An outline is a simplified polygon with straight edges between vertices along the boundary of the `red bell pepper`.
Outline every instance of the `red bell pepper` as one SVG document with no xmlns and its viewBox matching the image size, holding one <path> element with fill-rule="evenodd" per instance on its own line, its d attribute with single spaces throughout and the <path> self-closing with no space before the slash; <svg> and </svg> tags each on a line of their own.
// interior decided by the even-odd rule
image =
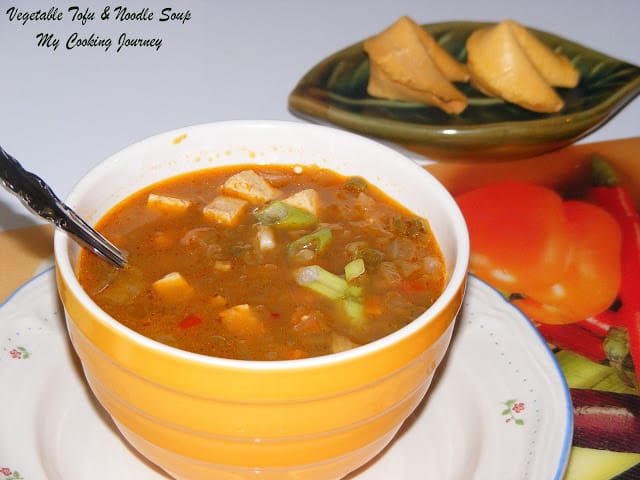
<svg viewBox="0 0 640 480">
<path fill-rule="evenodd" d="M 184 330 L 195 326 L 203 322 L 202 318 L 194 314 L 187 314 L 178 324 L 178 329 Z"/>
<path fill-rule="evenodd" d="M 521 293 L 529 287 L 537 287 L 549 285 L 549 278 L 557 278 L 564 269 L 568 242 L 566 224 L 560 195 L 551 189 L 527 182 L 508 181 L 492 183 L 457 196 L 456 200 L 465 218 L 469 230 L 471 246 L 470 266 L 473 273 L 500 290 Z"/>
<path fill-rule="evenodd" d="M 595 205 L 581 201 L 564 201 L 563 206 L 569 239 L 569 243 L 566 252 L 566 267 L 558 276 L 552 277 L 548 285 L 541 287 L 530 287 L 521 292 L 527 296 L 522 300 L 514 301 L 529 317 L 542 323 L 561 324 L 577 322 L 606 310 L 616 299 L 620 285 L 620 260 L 621 234 L 615 219 L 603 209 Z"/>
<path fill-rule="evenodd" d="M 520 294 L 514 301 L 530 318 L 541 323 L 563 324 L 577 322 L 606 310 L 617 297 L 620 279 L 620 230 L 616 222 L 606 211 L 590 203 L 578 201 L 563 201 L 559 194 L 551 189 L 527 182 L 509 181 L 493 183 L 459 195 L 456 199 L 468 225 L 471 244 L 470 271 L 503 292 Z"/>
<path fill-rule="evenodd" d="M 622 267 L 621 283 L 619 293 L 621 306 L 617 313 L 620 324 L 627 329 L 630 353 L 636 370 L 636 375 L 640 382 L 640 216 L 634 205 L 633 200 L 629 192 L 621 183 L 618 175 L 602 156 L 593 156 L 593 187 L 590 192 L 594 202 L 607 210 L 619 223 L 622 234 L 622 249 L 621 253 Z"/>
</svg>

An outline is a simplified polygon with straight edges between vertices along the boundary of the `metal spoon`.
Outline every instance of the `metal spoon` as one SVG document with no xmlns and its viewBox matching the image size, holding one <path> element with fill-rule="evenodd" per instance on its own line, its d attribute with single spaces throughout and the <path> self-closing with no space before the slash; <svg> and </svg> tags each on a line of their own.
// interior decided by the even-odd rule
<svg viewBox="0 0 640 480">
<path fill-rule="evenodd" d="M 4 186 L 18 196 L 30 210 L 46 220 L 51 222 L 57 227 L 69 233 L 83 245 L 101 257 L 119 268 L 125 267 L 127 260 L 127 254 L 116 247 L 91 227 L 69 207 L 59 199 L 49 186 L 39 177 L 23 168 L 20 163 L 0 146 L 0 180 Z"/>
</svg>

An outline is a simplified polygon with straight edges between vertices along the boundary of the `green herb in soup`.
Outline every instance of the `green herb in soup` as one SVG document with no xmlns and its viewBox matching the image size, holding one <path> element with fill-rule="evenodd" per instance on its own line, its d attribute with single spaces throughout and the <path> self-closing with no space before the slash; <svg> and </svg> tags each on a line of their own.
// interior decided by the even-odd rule
<svg viewBox="0 0 640 480">
<path fill-rule="evenodd" d="M 120 322 L 143 335 L 178 348 L 207 355 L 239 359 L 266 360 L 296 359 L 328 354 L 349 349 L 383 337 L 411 322 L 433 303 L 444 289 L 445 269 L 443 258 L 426 220 L 412 214 L 362 178 L 346 178 L 331 171 L 313 166 L 283 167 L 250 165 L 219 168 L 178 176 L 142 190 L 113 208 L 96 227 L 119 247 L 129 252 L 129 265 L 121 271 L 87 252 L 80 254 L 79 281 L 97 304 Z"/>
</svg>

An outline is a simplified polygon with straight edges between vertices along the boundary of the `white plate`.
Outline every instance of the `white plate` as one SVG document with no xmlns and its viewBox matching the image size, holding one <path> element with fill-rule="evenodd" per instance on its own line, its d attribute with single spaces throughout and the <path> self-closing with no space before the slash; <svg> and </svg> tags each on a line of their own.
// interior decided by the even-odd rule
<svg viewBox="0 0 640 480">
<path fill-rule="evenodd" d="M 570 398 L 564 378 L 553 356 L 529 322 L 495 290 L 471 276 L 463 310 L 459 318 L 451 348 L 429 394 L 388 448 L 371 463 L 348 477 L 353 480 L 436 478 L 449 480 L 468 479 L 514 480 L 561 479 L 567 462 L 572 438 L 572 419 Z M 80 367 L 66 336 L 62 311 L 57 297 L 53 270 L 47 270 L 19 289 L 0 309 L 0 478 L 80 480 L 128 479 L 147 480 L 167 478 L 130 448 L 118 433 L 108 416 L 94 400 L 83 379 Z"/>
</svg>

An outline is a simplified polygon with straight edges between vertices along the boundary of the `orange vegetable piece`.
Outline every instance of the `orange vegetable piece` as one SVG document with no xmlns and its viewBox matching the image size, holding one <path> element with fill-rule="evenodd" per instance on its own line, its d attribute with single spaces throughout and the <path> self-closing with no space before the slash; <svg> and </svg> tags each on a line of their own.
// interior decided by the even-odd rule
<svg viewBox="0 0 640 480">
<path fill-rule="evenodd" d="M 536 288 L 530 287 L 521 291 L 527 299 L 513 301 L 529 317 L 542 323 L 573 323 L 599 313 L 608 308 L 614 301 L 619 290 L 621 275 L 621 233 L 617 221 L 603 209 L 595 205 L 579 201 L 566 201 L 562 207 L 567 221 L 569 244 L 565 254 L 567 261 L 565 270 L 554 279 L 550 285 Z"/>
<path fill-rule="evenodd" d="M 400 287 L 402 292 L 406 294 L 417 293 L 427 290 L 428 286 L 427 280 L 423 278 L 418 278 L 416 279 L 406 279 L 402 280 Z"/>
<path fill-rule="evenodd" d="M 580 201 L 565 201 L 553 190 L 527 182 L 508 181 L 493 183 L 458 196 L 457 200 L 469 227 L 471 246 L 470 271 L 495 287 L 509 292 L 522 294 L 525 298 L 512 301 L 530 318 L 541 323 L 554 324 L 572 323 L 597 314 L 608 308 L 617 296 L 621 278 L 621 235 L 619 225 L 611 215 L 598 206 Z"/>
<path fill-rule="evenodd" d="M 540 288 L 548 285 L 551 279 L 558 278 L 565 269 L 566 251 L 568 243 L 566 222 L 561 197 L 553 190 L 527 182 L 517 181 L 506 181 L 493 183 L 459 195 L 456 199 L 468 225 L 471 247 L 470 270 L 477 276 L 499 289 L 511 292 L 522 292 L 531 288 Z"/>
<path fill-rule="evenodd" d="M 301 307 L 297 308 L 292 317 L 291 320 L 292 325 L 295 332 L 303 335 L 316 333 L 327 332 L 329 329 L 324 315 L 321 311 L 312 309 L 302 305 Z"/>
<path fill-rule="evenodd" d="M 230 333 L 242 337 L 253 337 L 259 335 L 264 334 L 266 330 L 262 320 L 249 305 L 245 304 L 236 305 L 220 312 L 219 317 L 221 321 Z"/>
<path fill-rule="evenodd" d="M 152 286 L 153 290 L 165 300 L 177 303 L 185 302 L 195 295 L 195 290 L 179 272 L 171 272 L 160 279 L 153 282 Z"/>
<path fill-rule="evenodd" d="M 368 296 L 365 300 L 364 311 L 366 317 L 378 316 L 382 314 L 383 310 L 383 306 L 381 301 L 378 296 Z"/>
</svg>

